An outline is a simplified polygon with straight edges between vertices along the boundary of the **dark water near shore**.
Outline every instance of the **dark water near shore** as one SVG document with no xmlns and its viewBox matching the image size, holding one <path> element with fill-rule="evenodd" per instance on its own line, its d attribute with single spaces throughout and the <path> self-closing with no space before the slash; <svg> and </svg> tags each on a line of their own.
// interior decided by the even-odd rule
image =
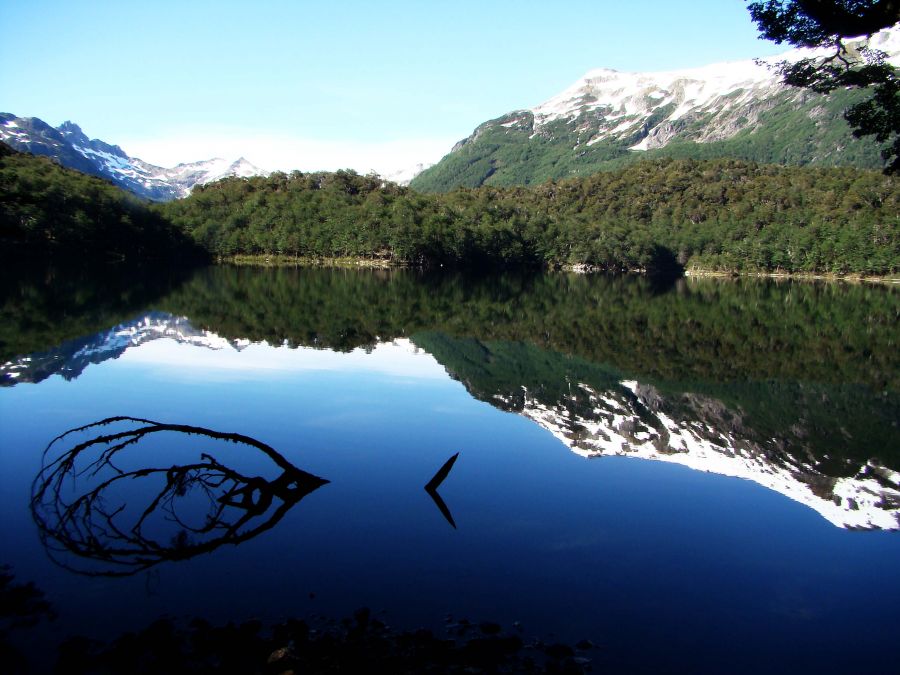
<svg viewBox="0 0 900 675">
<path fill-rule="evenodd" d="M 4 280 L 0 302 L 0 500 L 1 562 L 45 592 L 59 618 L 12 634 L 34 663 L 44 664 L 57 643 L 75 632 L 104 641 L 165 615 L 221 622 L 319 614 L 341 617 L 367 605 L 397 626 L 442 628 L 447 616 L 521 624 L 529 634 L 596 642 L 595 672 L 868 672 L 893 663 L 892 649 L 900 628 L 900 418 L 899 295 L 895 288 L 827 284 L 694 280 L 661 287 L 643 279 L 566 275 L 434 276 L 402 271 L 213 268 L 186 275 L 75 277 L 56 271 Z M 437 487 L 423 487 L 456 452 L 458 459 Z"/>
</svg>

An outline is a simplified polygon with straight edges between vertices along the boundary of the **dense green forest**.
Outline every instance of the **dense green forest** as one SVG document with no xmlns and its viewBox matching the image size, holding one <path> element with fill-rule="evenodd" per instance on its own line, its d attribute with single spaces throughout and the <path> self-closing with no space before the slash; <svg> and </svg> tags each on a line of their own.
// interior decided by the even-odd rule
<svg viewBox="0 0 900 675">
<path fill-rule="evenodd" d="M 161 257 L 195 255 L 199 252 L 193 242 L 145 202 L 101 179 L 60 166 L 48 158 L 17 152 L 0 141 L 0 250 L 5 259 L 15 259 L 20 253 L 74 259 L 153 259 Z"/>
<path fill-rule="evenodd" d="M 239 254 L 283 255 L 312 258 L 354 256 L 385 258 L 395 263 L 443 265 L 556 267 L 566 265 L 585 265 L 605 271 L 653 270 L 680 265 L 712 270 L 857 274 L 887 274 L 900 268 L 900 181 L 877 172 L 845 168 L 786 167 L 723 159 L 703 161 L 665 159 L 640 163 L 583 178 L 548 182 L 532 188 L 495 188 L 461 189 L 445 194 L 423 194 L 354 172 L 273 174 L 268 177 L 229 179 L 195 189 L 191 197 L 159 206 L 158 210 L 212 254 L 225 258 Z"/>
<path fill-rule="evenodd" d="M 0 241 L 6 259 L 20 252 L 78 259 L 148 260 L 168 256 L 191 256 L 280 255 L 307 259 L 362 257 L 415 266 L 516 267 L 555 268 L 574 264 L 601 271 L 680 271 L 683 267 L 707 270 L 878 275 L 898 273 L 900 264 L 900 179 L 876 172 L 846 168 L 819 169 L 765 165 L 727 159 L 645 161 L 612 171 L 530 187 L 460 189 L 446 194 L 425 194 L 356 172 L 275 174 L 265 177 L 227 179 L 195 188 L 189 198 L 152 206 L 102 180 L 63 168 L 45 158 L 17 153 L 4 146 L 0 150 Z"/>
</svg>

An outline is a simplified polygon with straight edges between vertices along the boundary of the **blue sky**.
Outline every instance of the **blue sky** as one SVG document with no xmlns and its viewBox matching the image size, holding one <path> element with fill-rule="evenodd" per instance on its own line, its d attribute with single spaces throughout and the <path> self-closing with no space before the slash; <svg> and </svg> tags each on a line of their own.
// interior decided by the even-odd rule
<svg viewBox="0 0 900 675">
<path fill-rule="evenodd" d="M 1 0 L 5 38 L 0 43 L 0 111 L 38 117 L 54 125 L 71 118 L 90 136 L 121 145 L 127 153 L 164 166 L 216 156 L 232 159 L 240 155 L 266 168 L 313 170 L 346 167 L 386 172 L 422 161 L 434 161 L 480 123 L 514 109 L 534 106 L 566 88 L 591 68 L 607 67 L 625 71 L 667 70 L 776 54 L 786 49 L 759 39 L 742 0 L 660 0 L 543 2 L 495 0 L 278 2 L 268 1 L 95 2 L 24 0 Z"/>
</svg>

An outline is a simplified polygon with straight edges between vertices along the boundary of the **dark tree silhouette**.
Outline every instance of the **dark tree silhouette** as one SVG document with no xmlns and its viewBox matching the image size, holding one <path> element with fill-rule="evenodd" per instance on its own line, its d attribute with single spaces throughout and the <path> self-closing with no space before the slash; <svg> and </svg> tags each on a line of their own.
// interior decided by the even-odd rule
<svg viewBox="0 0 900 675">
<path fill-rule="evenodd" d="M 11 568 L 6 565 L 0 565 L 0 661 L 3 665 L 3 672 L 12 675 L 22 675 L 31 672 L 26 655 L 22 652 L 18 638 L 17 631 L 30 628 L 44 619 L 54 619 L 56 615 L 50 604 L 45 598 L 44 593 L 31 582 L 23 583 L 17 582 Z"/>
<path fill-rule="evenodd" d="M 845 110 L 845 117 L 857 137 L 872 135 L 880 143 L 891 143 L 882 151 L 888 173 L 900 172 L 900 77 L 881 51 L 864 46 L 854 46 L 847 41 L 851 38 L 869 36 L 900 21 L 900 3 L 896 0 L 766 0 L 761 2 L 750 2 L 748 8 L 763 37 L 779 44 L 785 42 L 801 47 L 831 47 L 834 53 L 824 58 L 806 58 L 793 63 L 783 62 L 780 67 L 784 82 L 794 86 L 805 87 L 820 93 L 828 93 L 839 88 L 871 88 L 871 97 Z"/>
<path fill-rule="evenodd" d="M 65 432 L 50 442 L 44 453 L 44 466 L 32 484 L 31 510 L 43 543 L 52 559 L 66 569 L 91 576 L 127 576 L 166 561 L 181 560 L 212 551 L 225 544 L 240 544 L 273 527 L 301 499 L 328 481 L 296 468 L 269 445 L 247 436 L 185 425 L 160 423 L 131 417 L 112 417 Z M 244 473 L 225 464 L 208 452 L 197 452 L 197 460 L 168 466 L 154 466 L 138 452 L 141 443 L 158 434 L 178 434 L 204 442 L 234 443 L 266 456 L 281 473 L 272 479 Z M 125 429 L 99 435 L 66 447 L 66 443 L 78 434 L 95 432 L 114 424 Z M 63 451 L 51 458 L 61 446 Z"/>
</svg>

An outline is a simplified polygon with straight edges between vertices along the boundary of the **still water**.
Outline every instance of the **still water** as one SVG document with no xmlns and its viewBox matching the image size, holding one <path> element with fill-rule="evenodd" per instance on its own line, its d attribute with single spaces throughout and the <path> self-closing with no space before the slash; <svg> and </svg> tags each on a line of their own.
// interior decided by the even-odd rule
<svg viewBox="0 0 900 675">
<path fill-rule="evenodd" d="M 593 669 L 610 672 L 866 672 L 891 664 L 900 625 L 900 360 L 897 347 L 900 293 L 883 287 L 695 280 L 660 288 L 643 279 L 565 275 L 429 276 L 407 271 L 273 270 L 217 267 L 178 278 L 74 277 L 50 270 L 35 280 L 6 280 L 2 298 L 0 418 L 0 563 L 42 590 L 59 617 L 16 634 L 16 642 L 40 668 L 58 643 L 75 633 L 104 641 L 165 615 L 186 621 L 199 616 L 217 623 L 311 615 L 345 616 L 366 605 L 397 626 L 440 629 L 448 616 L 521 624 L 530 635 L 596 643 Z M 425 489 L 439 469 L 458 452 L 456 461 Z"/>
</svg>

